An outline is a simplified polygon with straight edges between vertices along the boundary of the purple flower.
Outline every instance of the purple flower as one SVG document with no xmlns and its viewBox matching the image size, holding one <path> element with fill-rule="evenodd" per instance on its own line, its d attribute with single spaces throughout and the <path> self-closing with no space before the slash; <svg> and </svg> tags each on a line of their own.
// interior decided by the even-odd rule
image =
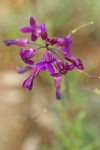
<svg viewBox="0 0 100 150">
<path fill-rule="evenodd" d="M 28 90 L 32 90 L 33 85 L 33 81 L 37 76 L 38 75 L 40 70 L 39 69 L 35 64 L 32 69 L 32 71 L 29 77 L 23 82 L 22 87 L 24 88 L 28 88 Z"/>
<path fill-rule="evenodd" d="M 28 88 L 28 90 L 32 90 L 33 84 L 34 79 L 36 78 L 40 70 L 41 71 L 48 71 L 52 77 L 53 77 L 56 90 L 56 97 L 59 101 L 61 99 L 60 84 L 60 80 L 62 75 L 65 75 L 69 72 L 67 71 L 71 71 L 74 69 L 84 70 L 84 67 L 81 60 L 79 58 L 75 58 L 70 52 L 70 48 L 72 44 L 73 40 L 73 34 L 79 29 L 85 25 L 79 27 L 74 30 L 71 31 L 68 35 L 63 38 L 58 37 L 50 38 L 46 29 L 46 28 L 45 24 L 37 25 L 37 24 L 36 20 L 32 17 L 30 17 L 30 25 L 22 28 L 19 30 L 24 33 L 30 33 L 31 35 L 31 40 L 34 41 L 33 45 L 35 48 L 36 49 L 31 48 L 25 49 L 27 50 L 20 49 L 20 55 L 22 60 L 28 65 L 24 68 L 17 67 L 17 71 L 21 74 L 26 72 L 30 70 L 31 72 L 31 73 L 27 79 L 23 82 L 22 87 L 24 88 Z M 33 43 L 26 38 L 17 38 L 19 39 L 11 40 L 6 40 L 5 43 L 8 46 L 13 45 L 24 46 L 28 46 L 26 45 L 31 44 Z M 34 65 L 34 61 L 32 59 L 34 56 L 36 51 L 44 48 L 47 50 L 44 52 L 42 60 L 35 64 Z M 44 43 L 44 45 L 37 43 L 34 42 L 39 38 L 37 37 L 40 37 Z M 88 75 L 85 73 L 88 77 L 93 77 Z"/>
<path fill-rule="evenodd" d="M 56 99 L 60 100 L 61 98 L 60 85 L 60 77 L 54 77 L 54 82 L 56 90 Z"/>
<path fill-rule="evenodd" d="M 81 60 L 78 58 L 76 58 L 72 56 L 71 60 L 74 64 L 76 68 L 80 70 L 84 70 L 84 67 Z"/>
<path fill-rule="evenodd" d="M 42 25 L 38 26 L 34 18 L 32 17 L 30 17 L 30 26 L 27 26 L 20 29 L 22 31 L 20 32 L 27 33 L 31 33 L 31 39 L 32 41 L 36 41 L 39 36 L 41 36 L 41 33 L 46 31 L 46 29 L 45 24 L 40 24 Z"/>
<path fill-rule="evenodd" d="M 10 46 L 16 44 L 15 40 L 6 40 L 4 41 L 7 46 Z"/>
<path fill-rule="evenodd" d="M 19 39 L 11 40 L 6 40 L 4 41 L 7 46 L 15 45 L 22 46 L 27 46 L 28 42 L 28 39 L 24 38 L 17 38 Z"/>
<path fill-rule="evenodd" d="M 62 75 L 65 75 L 68 71 L 69 70 L 68 63 L 64 63 L 63 61 L 59 60 L 57 60 L 54 64 L 57 70 L 57 72 L 55 72 L 52 74 L 51 75 L 51 76 L 58 77 Z"/>
<path fill-rule="evenodd" d="M 27 46 L 28 44 L 28 39 L 26 38 L 19 38 L 15 40 L 16 44 L 16 45 L 21 46 Z"/>
<path fill-rule="evenodd" d="M 57 39 L 56 38 L 52 38 L 54 39 L 51 39 L 50 44 L 53 45 L 57 43 Z"/>
<path fill-rule="evenodd" d="M 72 62 L 71 66 L 70 67 L 74 68 L 74 65 L 77 69 L 81 70 L 84 70 L 84 67 L 81 60 L 78 58 L 73 57 L 70 53 L 70 50 L 66 47 L 64 47 L 63 50 L 65 59 L 66 59 L 71 62 Z"/>
<path fill-rule="evenodd" d="M 57 45 L 58 46 L 65 47 L 65 45 L 68 49 L 70 47 L 72 43 L 72 39 L 67 37 L 63 37 L 65 38 L 55 38 L 55 40 L 57 40 L 56 46 Z"/>
<path fill-rule="evenodd" d="M 47 45 L 53 45 L 57 43 L 57 38 L 50 39 L 50 37 L 48 35 L 47 31 L 41 33 L 41 37 L 45 42 Z"/>
<path fill-rule="evenodd" d="M 45 44 L 50 44 L 50 40 L 51 41 L 49 36 L 48 35 L 46 31 L 41 33 L 41 38 L 47 43 Z"/>
<path fill-rule="evenodd" d="M 29 59 L 33 58 L 34 54 L 35 56 L 35 51 L 31 48 L 27 50 L 22 51 L 24 50 L 21 49 L 20 51 L 20 55 L 22 60 L 26 63 L 32 65 L 34 64 L 34 61 Z"/>
<path fill-rule="evenodd" d="M 43 71 L 48 70 L 49 73 L 52 74 L 54 73 L 54 69 L 52 65 L 52 62 L 53 64 L 56 60 L 53 56 L 51 52 L 47 51 L 44 53 L 43 59 L 44 60 L 36 64 L 39 68 L 39 69 Z"/>
</svg>

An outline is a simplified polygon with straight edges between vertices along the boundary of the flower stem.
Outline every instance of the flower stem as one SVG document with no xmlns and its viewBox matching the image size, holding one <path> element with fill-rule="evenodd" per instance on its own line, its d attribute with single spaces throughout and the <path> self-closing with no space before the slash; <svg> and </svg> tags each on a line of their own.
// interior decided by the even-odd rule
<svg viewBox="0 0 100 150">
<path fill-rule="evenodd" d="M 81 74 L 82 73 L 86 76 L 90 78 L 96 79 L 100 79 L 100 75 L 99 77 L 91 75 L 90 75 L 84 71 L 81 71 L 80 69 Z"/>
<path fill-rule="evenodd" d="M 36 51 L 42 48 L 46 48 L 46 46 L 41 46 L 35 49 L 35 51 Z"/>
<path fill-rule="evenodd" d="M 80 29 L 90 25 L 93 24 L 93 21 L 92 21 L 88 23 L 86 23 L 72 30 L 71 33 L 74 34 Z"/>
<path fill-rule="evenodd" d="M 71 115 L 72 115 L 71 104 L 70 90 L 68 82 L 66 76 L 64 76 L 65 86 L 65 90 L 67 102 L 67 106 L 66 109 L 68 114 Z"/>
</svg>

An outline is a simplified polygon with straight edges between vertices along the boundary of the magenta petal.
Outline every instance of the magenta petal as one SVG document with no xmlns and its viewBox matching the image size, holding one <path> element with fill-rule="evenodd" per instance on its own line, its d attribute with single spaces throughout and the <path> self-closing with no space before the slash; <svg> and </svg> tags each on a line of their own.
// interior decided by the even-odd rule
<svg viewBox="0 0 100 150">
<path fill-rule="evenodd" d="M 63 49 L 64 54 L 65 52 L 65 57 L 70 55 L 70 53 L 69 48 L 65 47 Z"/>
<path fill-rule="evenodd" d="M 56 97 L 59 101 L 61 98 L 60 85 L 60 77 L 54 77 L 54 81 L 56 89 Z"/>
<path fill-rule="evenodd" d="M 68 70 L 70 70 L 70 71 L 74 69 L 75 67 L 75 65 L 72 61 L 72 64 L 68 65 Z"/>
<path fill-rule="evenodd" d="M 41 27 L 41 32 L 46 32 L 46 29 L 45 24 L 41 24 L 40 29 Z"/>
<path fill-rule="evenodd" d="M 22 87 L 24 88 L 28 88 L 28 90 L 32 90 L 33 84 L 33 78 L 34 80 L 33 76 L 30 76 L 23 82 Z"/>
<path fill-rule="evenodd" d="M 32 33 L 31 38 L 32 41 L 36 41 L 37 40 L 37 36 Z"/>
<path fill-rule="evenodd" d="M 72 39 L 68 38 L 69 37 L 64 37 L 64 41 L 65 40 L 67 46 L 69 47 L 72 43 Z"/>
<path fill-rule="evenodd" d="M 49 73 L 52 74 L 55 72 L 55 71 L 52 65 L 50 64 L 46 64 L 46 67 Z"/>
<path fill-rule="evenodd" d="M 32 17 L 30 17 L 30 24 L 32 27 L 36 26 L 36 22 L 34 18 Z"/>
<path fill-rule="evenodd" d="M 24 61 L 26 63 L 30 65 L 33 65 L 34 63 L 34 61 L 32 60 L 26 60 L 26 62 Z"/>
<path fill-rule="evenodd" d="M 41 61 L 43 62 L 39 62 L 35 65 L 40 69 L 42 68 L 45 67 L 45 63 L 46 65 L 45 61 Z"/>
<path fill-rule="evenodd" d="M 20 29 L 21 32 L 26 33 L 31 33 L 32 32 L 32 28 L 27 26 L 28 27 L 24 27 Z"/>
<path fill-rule="evenodd" d="M 47 70 L 46 66 L 45 66 L 41 68 L 41 71 L 46 71 Z"/>
<path fill-rule="evenodd" d="M 53 76 L 51 77 L 60 77 L 60 73 L 54 73 L 49 75 Z"/>
<path fill-rule="evenodd" d="M 16 45 L 21 46 L 27 46 L 28 42 L 28 39 L 26 38 L 17 38 L 15 41 Z"/>
<path fill-rule="evenodd" d="M 56 60 L 56 58 L 52 58 L 50 61 L 50 63 L 54 63 Z"/>
<path fill-rule="evenodd" d="M 9 46 L 17 43 L 16 42 L 15 40 L 14 40 L 6 40 L 3 42 L 7 45 L 5 46 Z"/>
</svg>

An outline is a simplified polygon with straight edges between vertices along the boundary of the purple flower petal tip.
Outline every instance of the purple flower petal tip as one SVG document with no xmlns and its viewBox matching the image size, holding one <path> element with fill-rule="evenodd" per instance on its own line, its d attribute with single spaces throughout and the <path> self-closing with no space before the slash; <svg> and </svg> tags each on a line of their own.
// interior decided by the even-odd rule
<svg viewBox="0 0 100 150">
<path fill-rule="evenodd" d="M 4 42 L 6 46 L 10 46 L 16 44 L 15 40 L 5 40 Z"/>
<path fill-rule="evenodd" d="M 41 26 L 40 27 L 42 32 L 46 32 L 46 28 L 45 24 L 41 24 Z"/>
<path fill-rule="evenodd" d="M 57 100 L 61 100 L 61 93 L 58 91 L 56 91 L 56 98 Z"/>
<path fill-rule="evenodd" d="M 30 24 L 32 27 L 36 26 L 36 20 L 32 17 L 30 17 Z"/>
<path fill-rule="evenodd" d="M 37 36 L 33 33 L 32 32 L 31 39 L 31 40 L 35 42 L 37 40 L 38 36 Z"/>
<path fill-rule="evenodd" d="M 22 27 L 24 28 L 20 28 L 20 31 L 24 33 L 31 33 L 32 32 L 32 28 L 30 27 Z"/>
<path fill-rule="evenodd" d="M 33 82 L 33 76 L 30 75 L 23 83 L 22 86 L 24 88 L 26 88 L 31 91 L 32 90 Z"/>
</svg>

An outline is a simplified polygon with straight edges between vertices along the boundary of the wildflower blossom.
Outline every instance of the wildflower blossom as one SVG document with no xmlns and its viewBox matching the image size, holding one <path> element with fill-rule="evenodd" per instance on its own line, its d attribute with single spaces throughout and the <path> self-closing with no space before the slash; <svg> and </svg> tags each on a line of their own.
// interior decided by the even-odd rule
<svg viewBox="0 0 100 150">
<path fill-rule="evenodd" d="M 35 64 L 32 69 L 32 71 L 29 77 L 23 82 L 22 87 L 25 88 L 29 88 L 27 89 L 32 90 L 33 84 L 33 80 L 35 79 L 39 72 L 39 69 Z"/>
<path fill-rule="evenodd" d="M 75 57 L 71 55 L 70 50 L 66 47 L 63 48 L 64 54 L 65 59 L 73 63 L 73 64 L 76 68 L 80 70 L 84 70 L 84 68 L 82 62 L 79 58 L 75 58 Z"/>
<path fill-rule="evenodd" d="M 20 29 L 22 31 L 20 32 L 27 33 L 31 33 L 31 39 L 32 41 L 36 41 L 39 36 L 41 36 L 41 33 L 46 31 L 45 24 L 41 24 L 40 26 L 37 25 L 36 20 L 32 17 L 30 17 L 30 26 L 26 26 Z"/>
<path fill-rule="evenodd" d="M 68 63 L 64 63 L 63 61 L 59 60 L 57 60 L 54 64 L 57 71 L 57 72 L 52 73 L 51 75 L 55 77 L 58 77 L 66 74 L 68 71 L 69 70 Z"/>
<path fill-rule="evenodd" d="M 54 80 L 54 84 L 56 89 L 56 97 L 59 101 L 61 99 L 60 84 L 61 77 L 62 75 L 66 75 L 68 72 L 74 70 L 72 69 L 77 69 L 84 73 L 87 77 L 96 78 L 96 79 L 100 79 L 100 77 L 96 77 L 86 74 L 88 73 L 83 72 L 84 68 L 82 61 L 80 58 L 76 58 L 70 53 L 70 49 L 73 41 L 73 34 L 79 29 L 90 24 L 92 24 L 92 22 L 88 24 L 83 25 L 71 31 L 68 35 L 63 38 L 57 37 L 55 37 L 51 39 L 48 34 L 46 29 L 45 24 L 40 24 L 42 25 L 38 26 L 36 20 L 32 17 L 30 17 L 30 26 L 26 26 L 20 29 L 22 33 L 31 33 L 31 42 L 27 40 L 29 39 L 24 38 L 20 38 L 13 40 L 6 40 L 5 43 L 7 46 L 14 45 L 22 46 L 26 46 L 33 43 L 34 47 L 35 46 L 37 47 L 35 49 L 31 48 L 29 48 L 25 50 L 24 51 L 22 47 L 20 50 L 20 55 L 22 60 L 28 65 L 24 68 L 17 67 L 17 71 L 21 74 L 27 72 L 27 71 L 31 71 L 31 72 L 28 78 L 23 82 L 22 86 L 23 88 L 27 88 L 28 90 L 32 90 L 33 84 L 34 79 L 37 77 L 40 71 L 48 71 Z M 34 63 L 33 58 L 36 54 L 36 51 L 42 49 L 40 48 L 44 48 L 46 50 L 43 55 L 43 58 L 40 60 L 42 61 L 35 62 Z M 44 45 L 39 45 L 41 44 L 36 43 L 36 41 L 38 38 L 39 36 L 43 41 Z"/>
<path fill-rule="evenodd" d="M 57 41 L 56 45 L 59 46 L 64 47 L 65 45 L 68 49 L 70 47 L 72 43 L 72 39 L 67 37 L 63 37 L 65 38 L 55 38 Z"/>
<path fill-rule="evenodd" d="M 28 39 L 26 38 L 18 38 L 15 40 L 5 40 L 5 44 L 8 46 L 14 45 L 23 46 L 27 46 L 28 44 Z"/>
<path fill-rule="evenodd" d="M 43 71 L 48 70 L 49 73 L 54 73 L 54 69 L 52 65 L 52 63 L 53 63 L 57 60 L 53 57 L 52 53 L 47 51 L 48 52 L 45 52 L 43 57 L 43 61 L 40 62 L 35 65 L 37 65 L 39 69 Z"/>
<path fill-rule="evenodd" d="M 20 55 L 22 60 L 26 63 L 32 65 L 34 64 L 34 61 L 29 59 L 33 58 L 34 54 L 35 56 L 35 51 L 31 48 L 27 50 L 22 51 L 24 50 L 22 49 L 20 49 Z"/>
</svg>

